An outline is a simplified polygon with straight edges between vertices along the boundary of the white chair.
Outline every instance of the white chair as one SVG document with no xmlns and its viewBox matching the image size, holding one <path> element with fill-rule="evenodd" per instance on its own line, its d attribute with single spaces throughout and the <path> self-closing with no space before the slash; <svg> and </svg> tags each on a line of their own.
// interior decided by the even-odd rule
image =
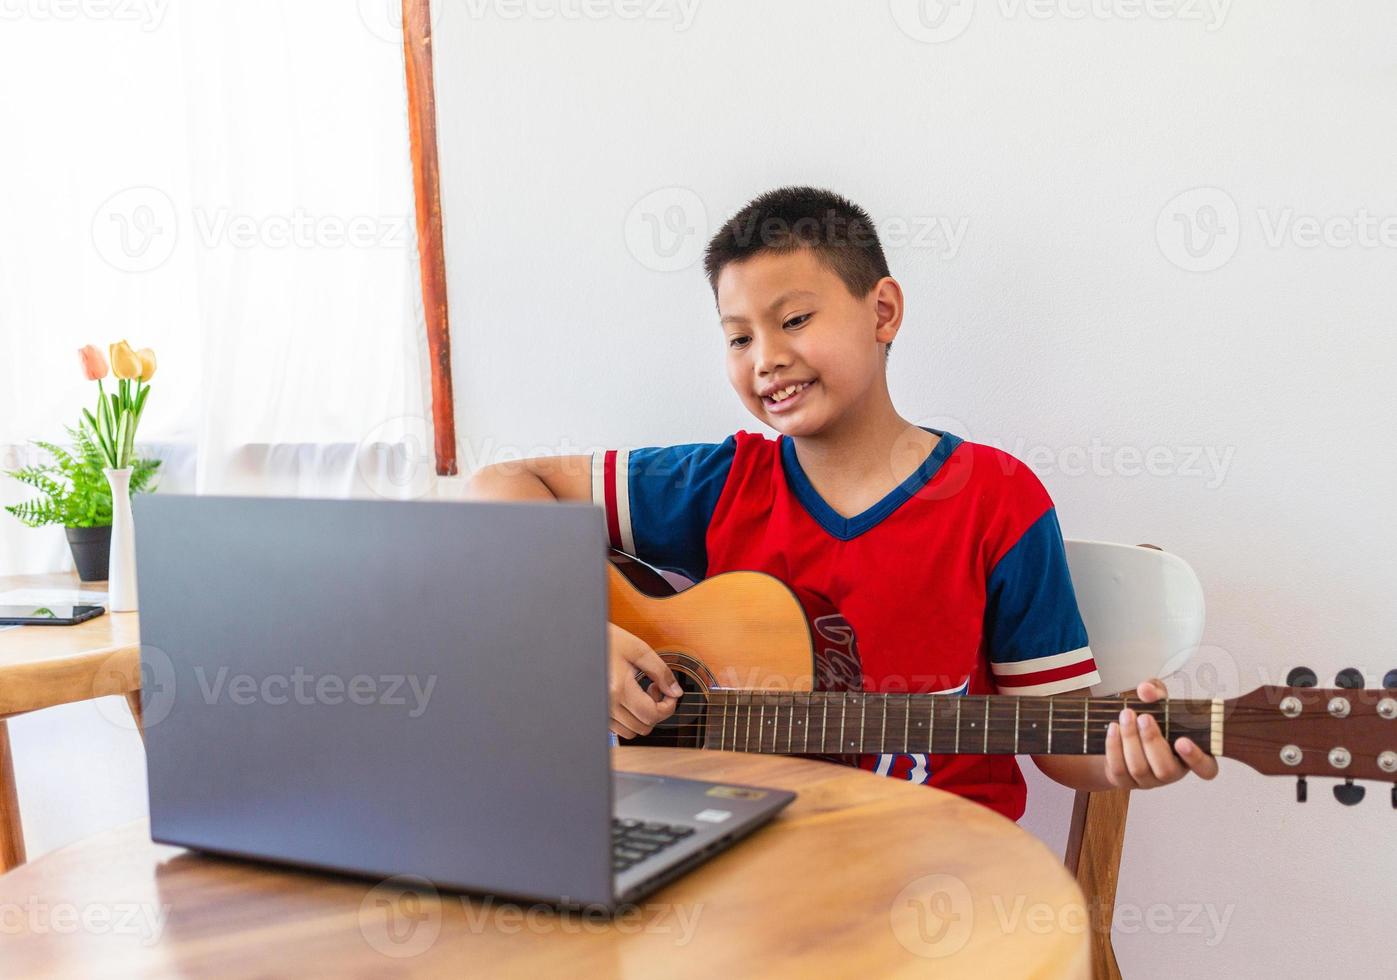
<svg viewBox="0 0 1397 980">
<path fill-rule="evenodd" d="M 1091 689 L 1092 696 L 1107 696 L 1132 690 L 1142 681 L 1174 671 L 1197 650 L 1204 627 L 1204 599 L 1200 581 L 1186 561 L 1153 545 L 1131 545 L 1070 539 L 1064 543 L 1078 604 L 1102 681 Z M 1093 976 L 1099 980 L 1120 978 L 1110 934 L 1127 813 L 1129 790 L 1076 793 L 1064 860 L 1083 890 L 1093 920 L 1091 941 Z"/>
</svg>

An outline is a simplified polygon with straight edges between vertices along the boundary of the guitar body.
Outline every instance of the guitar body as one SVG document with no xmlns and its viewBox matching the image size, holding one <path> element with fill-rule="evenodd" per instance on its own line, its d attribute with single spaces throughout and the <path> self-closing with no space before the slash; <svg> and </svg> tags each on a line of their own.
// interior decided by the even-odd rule
<svg viewBox="0 0 1397 980">
<path fill-rule="evenodd" d="M 667 662 L 685 688 L 699 691 L 720 688 L 780 691 L 808 691 L 814 688 L 814 651 L 805 615 L 794 593 L 775 576 L 748 570 L 718 574 L 678 593 L 650 567 L 616 551 L 607 570 L 611 621 L 644 640 Z"/>
</svg>

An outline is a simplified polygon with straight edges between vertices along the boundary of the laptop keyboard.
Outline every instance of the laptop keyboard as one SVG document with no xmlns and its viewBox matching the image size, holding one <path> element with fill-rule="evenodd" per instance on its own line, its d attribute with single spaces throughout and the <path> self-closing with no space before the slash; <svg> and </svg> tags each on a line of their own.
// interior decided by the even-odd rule
<svg viewBox="0 0 1397 980">
<path fill-rule="evenodd" d="M 669 847 L 694 833 L 694 828 L 686 826 L 644 821 L 626 818 L 612 818 L 612 828 L 613 872 L 621 872 Z"/>
</svg>

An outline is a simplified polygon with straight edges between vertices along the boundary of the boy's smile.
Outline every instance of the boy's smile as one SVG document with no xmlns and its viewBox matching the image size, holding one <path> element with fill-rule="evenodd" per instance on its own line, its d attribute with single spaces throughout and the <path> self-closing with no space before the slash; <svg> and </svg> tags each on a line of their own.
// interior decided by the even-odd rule
<svg viewBox="0 0 1397 980">
<path fill-rule="evenodd" d="M 838 274 L 809 247 L 790 251 L 762 253 L 724 267 L 717 282 L 717 300 L 722 323 L 730 383 L 753 416 L 787 435 L 810 436 L 864 403 L 883 381 L 883 347 L 896 333 L 901 310 L 900 292 L 889 309 L 888 286 L 896 293 L 896 284 L 886 279 L 863 298 L 853 295 Z"/>
</svg>

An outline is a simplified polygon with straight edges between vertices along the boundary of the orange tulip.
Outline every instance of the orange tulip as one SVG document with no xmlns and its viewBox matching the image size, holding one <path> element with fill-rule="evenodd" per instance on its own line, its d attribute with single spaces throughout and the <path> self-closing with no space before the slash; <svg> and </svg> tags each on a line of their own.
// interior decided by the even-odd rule
<svg viewBox="0 0 1397 980">
<path fill-rule="evenodd" d="M 124 340 L 110 345 L 110 356 L 112 372 L 118 379 L 126 380 L 135 379 L 141 375 L 141 363 L 139 357 L 125 340 Z"/>
<path fill-rule="evenodd" d="M 142 382 L 149 382 L 156 371 L 156 357 L 153 349 L 147 348 L 143 348 L 135 353 L 140 363 L 140 370 L 139 377 Z"/>
<path fill-rule="evenodd" d="M 90 381 L 96 381 L 106 377 L 109 371 L 107 360 L 97 346 L 88 344 L 79 350 L 81 364 L 86 378 Z"/>
</svg>

